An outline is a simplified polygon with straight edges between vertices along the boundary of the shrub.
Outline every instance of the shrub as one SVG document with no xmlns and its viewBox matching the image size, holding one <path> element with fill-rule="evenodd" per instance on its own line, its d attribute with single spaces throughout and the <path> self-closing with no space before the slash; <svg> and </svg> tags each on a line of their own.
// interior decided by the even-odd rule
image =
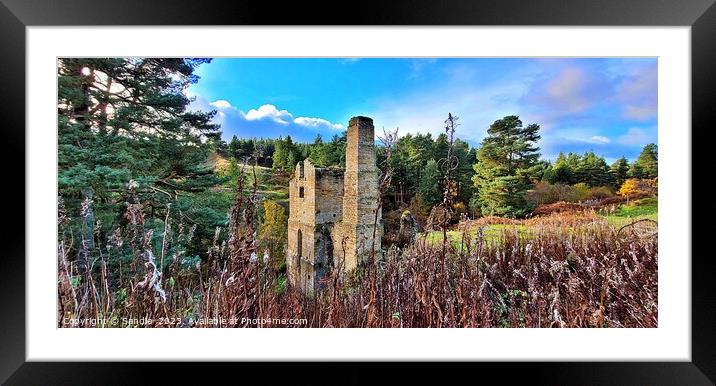
<svg viewBox="0 0 716 386">
<path fill-rule="evenodd" d="M 652 180 L 648 179 L 629 178 L 623 183 L 618 192 L 618 194 L 622 196 L 649 195 L 656 195 L 658 191 L 658 186 L 656 178 Z"/>
<path fill-rule="evenodd" d="M 577 202 L 593 200 L 602 200 L 613 196 L 612 190 L 608 187 L 604 186 L 590 187 L 583 183 L 578 183 L 573 186 L 561 184 L 551 184 L 547 182 L 537 182 L 533 189 L 528 192 L 526 198 L 528 202 L 535 206 L 555 203 L 560 202 Z"/>
<path fill-rule="evenodd" d="M 601 187 L 594 187 L 590 188 L 589 193 L 589 199 L 592 200 L 603 200 L 613 196 L 614 194 L 610 188 L 603 186 L 599 186 Z"/>
<path fill-rule="evenodd" d="M 590 199 L 590 187 L 585 183 L 578 183 L 574 185 L 573 184 L 574 192 L 573 201 L 579 202 L 581 201 L 585 201 Z"/>
<path fill-rule="evenodd" d="M 561 201 L 574 201 L 575 191 L 572 186 L 558 183 L 556 184 L 551 184 L 547 182 L 537 182 L 534 186 L 534 188 L 527 192 L 526 197 L 528 202 L 535 206 L 546 204 L 549 204 Z"/>
</svg>

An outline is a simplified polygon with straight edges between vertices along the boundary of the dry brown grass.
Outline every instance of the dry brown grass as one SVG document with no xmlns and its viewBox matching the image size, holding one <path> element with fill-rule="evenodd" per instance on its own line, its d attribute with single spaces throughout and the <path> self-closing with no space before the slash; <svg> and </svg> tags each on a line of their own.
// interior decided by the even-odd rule
<svg viewBox="0 0 716 386">
<path fill-rule="evenodd" d="M 122 234 L 125 241 L 136 245 L 135 275 L 125 279 L 121 288 L 111 288 L 101 270 L 94 270 L 78 289 L 73 289 L 67 278 L 65 249 L 61 248 L 59 280 L 60 316 L 147 318 L 151 327 L 258 327 L 245 319 L 306 319 L 306 325 L 283 325 L 289 327 L 656 327 L 658 323 L 657 290 L 657 235 L 645 237 L 634 232 L 619 232 L 607 224 L 593 220 L 593 215 L 558 214 L 527 220 L 535 226 L 530 237 L 523 237 L 515 230 L 506 227 L 497 239 L 484 237 L 480 232 L 462 232 L 465 247 L 459 251 L 448 245 L 445 256 L 441 245 L 433 245 L 421 239 L 402 251 L 390 250 L 377 263 L 375 288 L 362 270 L 344 276 L 337 268 L 324 281 L 324 287 L 313 296 L 307 296 L 289 285 L 283 292 L 277 290 L 279 277 L 259 260 L 254 260 L 253 213 L 255 195 L 238 196 L 231 214 L 231 237 L 226 243 L 216 242 L 197 274 L 182 276 L 174 263 L 166 266 L 160 276 L 173 276 L 176 281 L 171 288 L 157 281 L 158 267 L 152 265 L 151 247 L 145 244 L 147 235 L 141 231 L 141 211 L 133 211 L 134 223 Z M 118 303 L 112 296 L 123 288 L 128 292 L 126 303 Z M 221 321 L 218 325 L 200 322 L 211 318 Z M 483 221 L 506 223 L 494 218 Z"/>
<path fill-rule="evenodd" d="M 551 215 L 557 213 L 576 213 L 588 211 L 590 209 L 586 206 L 581 204 L 561 201 L 556 203 L 540 205 L 535 208 L 532 213 L 532 217 L 535 217 Z"/>
<path fill-rule="evenodd" d="M 60 239 L 58 251 L 58 327 L 77 327 L 66 321 L 78 318 L 146 321 L 139 327 L 263 327 L 250 320 L 305 320 L 305 324 L 270 324 L 274 327 L 658 327 L 658 233 L 613 228 L 592 211 L 561 204 L 549 207 L 543 214 L 524 221 L 492 217 L 461 223 L 459 250 L 442 227 L 442 241 L 437 244 L 421 237 L 401 250 L 392 248 L 349 274 L 336 266 L 322 281 L 322 285 L 312 297 L 287 284 L 283 287 L 280 276 L 256 255 L 256 227 L 257 187 L 255 172 L 252 186 L 243 186 L 244 177 L 239 182 L 227 229 L 218 229 L 206 257 L 193 268 L 181 267 L 181 253 L 174 254 L 169 265 L 156 264 L 163 261 L 165 240 L 189 237 L 193 230 L 165 230 L 159 251 L 152 243 L 152 231 L 145 228 L 142 203 L 131 193 L 126 204 L 126 226 L 117 229 L 106 239 L 91 243 L 82 236 L 78 247 L 71 245 L 76 238 L 66 231 L 67 220 L 61 206 L 59 215 Z M 112 272 L 106 263 L 121 246 L 131 250 L 132 262 L 124 271 Z M 516 225 L 500 229 L 497 237 L 483 234 L 486 225 Z M 519 228 L 530 226 L 529 237 L 524 237 Z M 92 202 L 83 203 L 84 218 Z M 70 259 L 69 250 L 77 251 L 78 258 Z M 218 235 L 229 231 L 225 242 Z M 111 323 L 105 327 L 130 327 Z"/>
<path fill-rule="evenodd" d="M 594 224 L 607 224 L 607 219 L 596 214 L 596 212 L 590 209 L 582 209 L 584 210 L 569 212 L 556 212 L 548 215 L 544 215 L 537 217 L 533 217 L 524 221 L 523 224 L 527 226 L 534 227 L 570 228 Z"/>
</svg>

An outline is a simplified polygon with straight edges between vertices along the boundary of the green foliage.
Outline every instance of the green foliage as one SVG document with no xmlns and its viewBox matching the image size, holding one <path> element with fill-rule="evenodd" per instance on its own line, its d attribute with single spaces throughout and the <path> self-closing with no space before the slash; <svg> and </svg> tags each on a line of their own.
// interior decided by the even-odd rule
<svg viewBox="0 0 716 386">
<path fill-rule="evenodd" d="M 425 166 L 420 177 L 417 191 L 422 196 L 424 205 L 430 208 L 438 204 L 442 200 L 441 181 L 441 174 L 437 163 L 434 159 L 430 159 Z"/>
<path fill-rule="evenodd" d="M 291 165 L 289 161 L 290 154 L 296 151 L 295 147 L 290 136 L 285 139 L 279 137 L 275 142 L 275 150 L 273 156 L 273 168 L 276 169 L 291 170 Z"/>
<path fill-rule="evenodd" d="M 256 154 L 256 139 L 240 139 L 235 135 L 234 135 L 228 145 L 228 150 L 229 156 L 235 159 L 240 160 L 244 160 L 249 158 L 253 158 Z"/>
<path fill-rule="evenodd" d="M 122 288 L 115 292 L 115 301 L 117 305 L 122 305 L 126 303 L 127 297 L 127 288 Z"/>
<path fill-rule="evenodd" d="M 611 165 L 610 170 L 613 176 L 614 185 L 618 187 L 621 186 L 628 177 L 629 168 L 629 164 L 626 158 L 622 157 L 616 161 Z"/>
<path fill-rule="evenodd" d="M 594 186 L 604 186 L 613 184 L 613 177 L 606 162 L 603 157 L 598 157 L 595 153 L 590 151 L 584 154 L 580 161 L 580 164 L 578 170 L 578 175 L 581 182 L 593 187 Z"/>
<path fill-rule="evenodd" d="M 286 292 L 287 280 L 285 276 L 282 275 L 278 277 L 275 290 L 277 295 L 282 295 Z"/>
<path fill-rule="evenodd" d="M 219 127 L 211 122 L 215 112 L 189 111 L 190 100 L 183 91 L 198 79 L 193 70 L 209 59 L 155 58 L 64 58 L 58 60 L 58 187 L 65 206 L 64 210 L 73 217 L 60 231 L 62 238 L 75 249 L 85 240 L 89 242 L 88 259 L 101 258 L 97 246 L 104 245 L 114 232 L 128 232 L 127 227 L 153 236 L 147 240 L 153 250 L 163 252 L 166 261 L 175 252 L 205 253 L 213 237 L 214 227 L 225 224 L 229 202 L 225 192 L 209 190 L 221 182 L 207 162 L 209 154 L 221 145 Z M 106 254 L 110 271 L 122 274 L 140 246 L 127 243 Z M 172 227 L 197 229 L 193 238 L 183 234 L 161 246 L 164 232 Z M 139 204 L 143 219 L 140 227 L 129 224 L 127 213 L 129 204 Z M 84 202 L 89 202 L 87 215 L 80 216 Z M 68 252 L 73 257 L 77 250 Z"/>
<path fill-rule="evenodd" d="M 538 164 L 539 153 L 536 144 L 540 137 L 538 133 L 540 127 L 535 123 L 524 128 L 518 116 L 508 116 L 494 122 L 488 130 L 488 136 L 483 140 L 481 148 L 477 152 L 477 162 L 474 167 L 475 174 L 473 178 L 474 185 L 477 190 L 477 198 L 483 215 L 495 215 L 509 217 L 518 217 L 526 214 L 532 209 L 525 198 L 526 191 L 531 188 L 533 180 L 537 175 L 542 166 Z"/>
<path fill-rule="evenodd" d="M 309 157 L 311 161 L 314 165 L 324 166 L 328 166 L 328 147 L 324 143 L 321 136 L 318 134 L 315 140 L 310 149 L 310 153 Z"/>
<path fill-rule="evenodd" d="M 187 253 L 204 255 L 211 244 L 216 227 L 223 227 L 227 225 L 228 217 L 227 213 L 231 204 L 232 196 L 231 192 L 223 191 L 209 190 L 179 197 L 172 206 L 173 215 L 187 223 L 187 226 L 196 225 L 194 236 L 189 244 L 185 245 Z M 157 235 L 161 233 L 155 232 Z"/>
<path fill-rule="evenodd" d="M 574 190 L 574 201 L 584 201 L 590 198 L 590 190 L 589 186 L 585 183 L 578 183 L 573 186 Z"/>
<path fill-rule="evenodd" d="M 268 200 L 263 201 L 263 217 L 260 223 L 258 240 L 262 251 L 268 254 L 270 258 L 269 264 L 276 270 L 282 262 L 285 261 L 285 250 L 287 239 L 287 223 L 288 219 L 284 208 L 274 201 Z"/>
<path fill-rule="evenodd" d="M 340 135 L 334 135 L 331 141 L 325 144 L 326 150 L 325 148 L 326 158 L 325 165 L 321 166 L 336 166 L 345 167 L 345 151 L 347 140 L 347 134 L 345 131 Z"/>
<path fill-rule="evenodd" d="M 541 180 L 554 184 L 560 184 L 573 185 L 579 183 L 584 183 L 590 186 L 615 186 L 615 176 L 613 172 L 607 164 L 603 157 L 597 156 L 594 152 L 590 151 L 580 155 L 573 153 L 564 154 L 560 153 L 553 165 L 547 166 Z"/>
<path fill-rule="evenodd" d="M 658 177 L 658 152 L 657 145 L 652 143 L 645 146 L 636 161 L 635 161 L 632 169 L 630 169 L 629 177 L 635 178 L 652 179 Z"/>
<path fill-rule="evenodd" d="M 583 183 L 579 183 L 572 186 L 559 183 L 555 184 L 551 184 L 547 182 L 540 181 L 535 184 L 533 188 L 529 190 L 526 197 L 528 202 L 534 206 L 545 204 L 549 204 L 561 201 L 568 202 L 577 202 L 596 199 L 602 199 L 613 196 L 612 190 L 608 187 L 603 186 L 597 187 L 589 187 Z"/>
<path fill-rule="evenodd" d="M 429 212 L 431 207 L 442 200 L 442 195 L 445 188 L 441 163 L 447 156 L 449 143 L 446 133 L 442 133 L 434 139 L 431 134 L 407 134 L 399 138 L 393 150 L 390 162 L 390 167 L 392 171 L 391 182 L 383 197 L 385 209 L 390 210 L 403 208 L 409 205 L 420 218 L 423 212 Z M 455 205 L 462 203 L 461 207 L 467 207 L 474 194 L 474 188 L 471 180 L 473 172 L 472 168 L 476 159 L 476 150 L 463 140 L 455 139 L 453 146 L 453 154 L 457 160 L 457 169 L 452 175 L 455 185 L 453 189 Z M 383 163 L 383 153 L 378 149 L 378 162 Z M 436 163 L 434 166 L 430 164 L 432 159 Z"/>
<path fill-rule="evenodd" d="M 345 166 L 345 154 L 346 136 L 345 132 L 341 135 L 334 135 L 331 141 L 326 143 L 322 139 L 319 134 L 312 144 L 295 143 L 289 135 L 285 138 L 280 137 L 274 140 L 269 140 L 273 147 L 273 151 L 271 155 L 272 162 L 270 166 L 276 169 L 288 171 L 293 171 L 297 163 L 309 158 L 313 164 L 324 167 L 331 166 Z"/>
<path fill-rule="evenodd" d="M 90 59 L 60 59 L 58 69 L 58 178 L 60 194 L 69 198 L 83 196 L 82 190 L 90 188 L 101 201 L 107 200 L 133 177 L 143 186 L 197 173 L 196 161 L 206 157 L 211 144 L 203 143 L 202 138 L 211 142 L 219 127 L 209 122 L 216 112 L 199 112 L 186 110 L 190 100 L 181 92 L 198 78 L 192 73 L 197 66 L 208 61 L 201 59 L 119 58 L 94 58 Z"/>
<path fill-rule="evenodd" d="M 454 177 L 455 177 L 458 187 L 457 195 L 458 203 L 462 203 L 467 207 L 474 194 L 474 186 L 472 181 L 473 169 L 477 159 L 477 150 L 474 148 L 470 148 L 468 143 L 459 139 L 455 139 L 453 151 L 458 160 L 458 166 Z"/>
</svg>

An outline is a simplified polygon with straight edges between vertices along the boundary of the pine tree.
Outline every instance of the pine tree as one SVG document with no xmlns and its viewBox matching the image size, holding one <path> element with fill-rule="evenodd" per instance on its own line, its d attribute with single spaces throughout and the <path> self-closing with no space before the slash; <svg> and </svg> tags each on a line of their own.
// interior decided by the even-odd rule
<svg viewBox="0 0 716 386">
<path fill-rule="evenodd" d="M 192 191 L 210 180 L 211 171 L 198 167 L 207 156 L 211 148 L 204 140 L 218 133 L 218 126 L 210 122 L 215 112 L 198 112 L 186 110 L 191 100 L 183 94 L 183 90 L 199 78 L 192 73 L 198 65 L 210 61 L 201 59 L 123 58 L 60 59 L 58 69 L 59 96 L 58 111 L 58 160 L 60 193 L 67 198 L 82 196 L 82 190 L 92 189 L 96 200 L 107 202 L 117 190 L 122 189 L 132 177 L 142 187 L 155 185 L 167 188 Z"/>
<path fill-rule="evenodd" d="M 470 147 L 468 143 L 459 139 L 456 139 L 454 145 L 454 152 L 458 160 L 458 164 L 456 176 L 456 181 L 458 185 L 458 200 L 467 206 L 471 198 L 474 194 L 474 186 L 472 182 L 473 168 L 476 161 L 476 149 Z"/>
<path fill-rule="evenodd" d="M 566 156 L 561 152 L 560 152 L 552 168 L 551 173 L 547 181 L 554 184 L 554 183 L 571 184 L 574 178 L 573 176 L 573 172 L 568 164 Z"/>
<path fill-rule="evenodd" d="M 237 160 L 238 158 L 240 148 L 240 144 L 239 140 L 236 135 L 233 135 L 231 140 L 228 145 L 229 155 Z"/>
<path fill-rule="evenodd" d="M 441 174 L 437 163 L 434 159 L 430 159 L 426 164 L 422 171 L 419 181 L 417 192 L 421 195 L 423 202 L 427 207 L 423 209 L 428 209 L 438 204 L 442 200 L 441 183 Z"/>
<path fill-rule="evenodd" d="M 274 141 L 275 147 L 272 159 L 273 163 L 273 169 L 285 169 L 287 162 L 288 164 L 289 149 L 286 141 L 281 137 Z"/>
<path fill-rule="evenodd" d="M 639 156 L 635 162 L 641 170 L 641 175 L 637 178 L 643 178 L 652 179 L 658 177 L 658 150 L 656 144 L 651 143 L 645 146 Z"/>
<path fill-rule="evenodd" d="M 336 166 L 345 167 L 345 150 L 347 139 L 347 135 L 345 131 L 340 135 L 334 135 L 331 140 L 326 146 L 326 166 Z"/>
<path fill-rule="evenodd" d="M 614 180 L 614 185 L 617 187 L 621 187 L 625 180 L 628 178 L 629 164 L 625 157 L 622 157 L 616 161 L 611 165 L 610 170 L 613 176 Z"/>
<path fill-rule="evenodd" d="M 634 178 L 639 179 L 644 178 L 644 172 L 641 166 L 638 162 L 634 161 L 631 165 L 627 174 L 628 178 Z"/>
<path fill-rule="evenodd" d="M 483 140 L 481 148 L 477 151 L 477 162 L 474 167 L 475 175 L 473 179 L 477 192 L 477 196 L 483 215 L 487 214 L 514 217 L 526 214 L 530 209 L 525 199 L 525 193 L 531 186 L 531 181 L 537 177 L 539 150 L 536 144 L 540 137 L 538 133 L 540 125 L 532 124 L 524 128 L 518 116 L 508 116 L 494 122 L 488 130 L 488 136 Z"/>
<path fill-rule="evenodd" d="M 580 158 L 579 166 L 580 182 L 585 183 L 591 187 L 611 185 L 613 181 L 613 176 L 609 173 L 609 168 L 604 158 L 598 156 L 593 152 L 591 151 L 584 154 L 584 156 Z"/>
<path fill-rule="evenodd" d="M 310 152 L 309 157 L 312 163 L 319 166 L 328 166 L 327 147 L 324 143 L 320 134 L 318 134 L 310 148 Z"/>
<path fill-rule="evenodd" d="M 215 151 L 220 141 L 219 126 L 211 122 L 215 112 L 189 111 L 190 100 L 183 91 L 198 80 L 193 70 L 210 59 L 153 58 L 60 58 L 58 62 L 58 188 L 68 211 L 78 213 L 82 200 L 92 197 L 93 213 L 102 224 L 98 237 L 108 230 L 125 222 L 124 213 L 129 196 L 128 187 L 132 181 L 132 199 L 141 202 L 146 212 L 147 223 L 161 229 L 168 209 L 186 216 L 210 230 L 225 218 L 225 203 L 215 199 L 207 189 L 219 182 L 207 160 L 210 152 Z M 199 249 L 204 236 L 197 233 L 195 241 Z M 207 205 L 196 206 L 196 199 L 207 200 Z M 187 249 L 187 253 L 193 253 L 195 249 Z"/>
</svg>

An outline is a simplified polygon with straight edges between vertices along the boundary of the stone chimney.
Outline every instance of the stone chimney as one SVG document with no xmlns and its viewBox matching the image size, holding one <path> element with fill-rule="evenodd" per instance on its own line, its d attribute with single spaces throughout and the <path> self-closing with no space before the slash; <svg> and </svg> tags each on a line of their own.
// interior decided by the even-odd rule
<svg viewBox="0 0 716 386">
<path fill-rule="evenodd" d="M 372 240 L 375 217 L 374 209 L 377 205 L 379 172 L 376 163 L 374 128 L 372 118 L 358 116 L 350 119 L 347 133 L 346 156 L 346 164 L 344 176 L 343 209 L 341 224 L 337 224 L 334 256 L 345 256 L 344 269 L 349 271 L 355 268 L 359 262 L 366 259 L 371 253 Z M 378 228 L 376 232 L 375 249 L 380 252 L 380 242 L 382 235 L 382 215 L 378 211 Z M 345 240 L 345 251 L 342 245 Z"/>
<path fill-rule="evenodd" d="M 375 142 L 373 120 L 367 117 L 358 116 L 350 119 L 347 133 L 346 156 L 346 165 L 344 179 L 344 191 L 343 218 L 344 222 L 359 225 L 373 225 L 373 211 L 378 190 L 378 172 L 376 164 Z"/>
</svg>

